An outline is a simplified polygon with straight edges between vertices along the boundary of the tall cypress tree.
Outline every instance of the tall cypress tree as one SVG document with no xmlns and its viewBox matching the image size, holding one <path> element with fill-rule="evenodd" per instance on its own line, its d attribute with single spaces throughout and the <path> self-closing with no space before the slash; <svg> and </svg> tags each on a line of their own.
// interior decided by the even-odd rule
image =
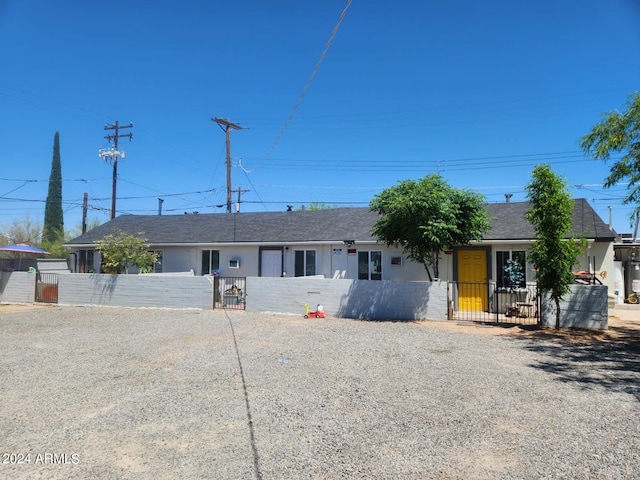
<svg viewBox="0 0 640 480">
<path fill-rule="evenodd" d="M 53 154 L 51 170 L 49 181 L 44 220 L 43 235 L 42 239 L 44 243 L 52 244 L 64 240 L 64 225 L 62 203 L 62 184 L 61 165 L 59 141 L 59 134 L 57 131 L 54 137 Z"/>
</svg>

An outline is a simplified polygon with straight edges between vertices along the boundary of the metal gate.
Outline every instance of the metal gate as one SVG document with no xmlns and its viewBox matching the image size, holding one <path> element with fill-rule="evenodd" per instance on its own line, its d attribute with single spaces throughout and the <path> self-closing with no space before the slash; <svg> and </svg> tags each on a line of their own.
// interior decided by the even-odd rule
<svg viewBox="0 0 640 480">
<path fill-rule="evenodd" d="M 482 283 L 460 282 L 448 282 L 448 320 L 487 323 L 534 324 L 538 324 L 541 307 L 540 302 L 535 285 L 529 285 L 525 288 L 512 291 L 499 288 L 492 282 Z M 470 297 L 474 301 L 467 301 Z"/>
<path fill-rule="evenodd" d="M 43 303 L 58 303 L 58 274 L 54 273 L 37 273 L 36 278 L 36 290 L 35 301 Z"/>
<path fill-rule="evenodd" d="M 246 277 L 214 277 L 214 295 L 213 308 L 236 309 L 244 310 L 246 303 Z"/>
</svg>

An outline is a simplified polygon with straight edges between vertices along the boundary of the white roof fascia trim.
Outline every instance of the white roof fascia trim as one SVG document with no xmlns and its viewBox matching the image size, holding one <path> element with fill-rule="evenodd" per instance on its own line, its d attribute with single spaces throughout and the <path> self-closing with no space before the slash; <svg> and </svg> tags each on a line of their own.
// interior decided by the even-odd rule
<svg viewBox="0 0 640 480">
<path fill-rule="evenodd" d="M 474 243 L 472 244 L 477 245 L 504 245 L 508 244 L 525 245 L 531 245 L 535 242 L 535 238 L 530 240 L 487 240 L 482 242 Z M 587 243 L 592 244 L 590 243 L 595 243 L 595 239 L 587 239 Z M 570 240 L 569 238 L 564 240 Z M 458 248 L 464 248 L 463 246 Z"/>
<path fill-rule="evenodd" d="M 515 240 L 483 240 L 478 242 L 474 241 L 470 243 L 473 245 L 485 245 L 487 246 L 505 244 L 532 244 L 535 240 L 519 240 L 513 239 Z M 463 246 L 457 248 L 465 248 Z"/>
<path fill-rule="evenodd" d="M 314 245 L 318 246 L 327 245 L 345 245 L 343 240 L 336 240 L 332 241 L 306 241 L 264 242 L 239 242 L 185 243 L 147 243 L 151 247 L 172 247 L 203 248 L 241 246 L 279 246 Z M 379 243 L 375 241 L 355 241 L 352 247 L 356 247 L 359 245 L 375 245 Z M 95 244 L 90 244 L 86 247 L 95 247 Z"/>
</svg>

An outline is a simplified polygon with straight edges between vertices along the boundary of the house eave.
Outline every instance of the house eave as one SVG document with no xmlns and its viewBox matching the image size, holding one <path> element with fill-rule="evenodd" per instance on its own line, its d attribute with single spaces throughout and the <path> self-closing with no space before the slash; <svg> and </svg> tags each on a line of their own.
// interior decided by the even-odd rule
<svg viewBox="0 0 640 480">
<path fill-rule="evenodd" d="M 485 239 L 481 241 L 473 242 L 471 244 L 481 245 L 492 244 L 498 244 L 496 245 L 505 244 L 529 244 L 533 243 L 533 240 L 523 239 Z"/>
<path fill-rule="evenodd" d="M 489 239 L 476 242 L 471 242 L 471 244 L 476 245 L 485 245 L 489 244 L 494 245 L 530 245 L 534 243 L 536 239 Z M 597 242 L 599 240 L 591 238 L 585 239 L 589 244 Z"/>
<path fill-rule="evenodd" d="M 236 247 L 241 246 L 275 247 L 288 246 L 311 246 L 336 245 L 345 244 L 345 240 L 322 240 L 320 241 L 280 241 L 258 242 L 255 241 L 247 242 L 238 241 L 234 242 L 210 242 L 188 243 L 167 243 L 161 242 L 157 243 L 151 242 L 147 243 L 150 248 L 185 247 L 190 248 Z M 87 243 L 85 244 L 65 244 L 64 247 L 77 249 L 90 248 L 96 248 L 96 243 Z M 352 245 L 357 247 L 359 245 L 375 245 L 379 243 L 374 240 L 359 241 L 355 240 Z"/>
</svg>

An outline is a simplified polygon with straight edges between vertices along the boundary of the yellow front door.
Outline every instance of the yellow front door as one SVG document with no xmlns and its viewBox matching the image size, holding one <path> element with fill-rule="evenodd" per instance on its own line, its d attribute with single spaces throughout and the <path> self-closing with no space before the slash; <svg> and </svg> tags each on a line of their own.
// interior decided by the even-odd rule
<svg viewBox="0 0 640 480">
<path fill-rule="evenodd" d="M 488 303 L 487 268 L 487 259 L 485 250 L 458 250 L 458 262 L 459 310 L 486 311 Z"/>
</svg>

